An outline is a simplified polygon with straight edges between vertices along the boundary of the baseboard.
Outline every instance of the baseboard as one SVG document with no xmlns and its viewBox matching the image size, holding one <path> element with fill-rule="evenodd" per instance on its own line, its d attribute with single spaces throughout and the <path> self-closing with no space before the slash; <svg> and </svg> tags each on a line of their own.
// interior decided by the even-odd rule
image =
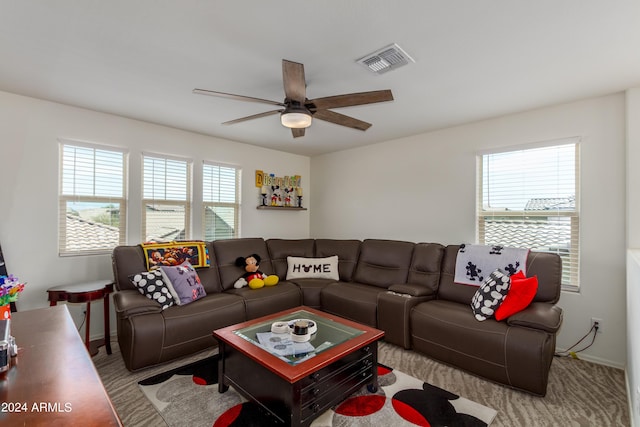
<svg viewBox="0 0 640 427">
<path fill-rule="evenodd" d="M 598 357 L 592 356 L 588 354 L 578 353 L 576 355 L 578 359 L 610 367 L 625 370 L 625 366 L 619 363 L 611 361 L 607 359 L 603 359 Z M 555 353 L 565 353 L 567 350 L 557 348 Z M 570 357 L 572 356 L 567 356 Z"/>
<path fill-rule="evenodd" d="M 635 427 L 636 425 L 634 418 L 634 414 L 632 397 L 633 395 L 630 388 L 630 384 L 628 375 L 628 371 L 625 370 L 625 384 L 627 393 L 628 407 L 629 411 L 630 427 Z M 638 404 L 640 405 L 640 401 Z"/>
</svg>

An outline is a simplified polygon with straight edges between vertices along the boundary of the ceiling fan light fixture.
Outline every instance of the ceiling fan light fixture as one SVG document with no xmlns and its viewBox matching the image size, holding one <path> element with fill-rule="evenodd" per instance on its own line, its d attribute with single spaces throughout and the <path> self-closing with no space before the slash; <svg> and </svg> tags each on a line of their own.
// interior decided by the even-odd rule
<svg viewBox="0 0 640 427">
<path fill-rule="evenodd" d="M 312 122 L 312 117 L 310 112 L 306 108 L 299 106 L 288 106 L 285 110 L 281 115 L 281 124 L 286 127 L 296 129 L 306 128 L 310 126 Z"/>
</svg>

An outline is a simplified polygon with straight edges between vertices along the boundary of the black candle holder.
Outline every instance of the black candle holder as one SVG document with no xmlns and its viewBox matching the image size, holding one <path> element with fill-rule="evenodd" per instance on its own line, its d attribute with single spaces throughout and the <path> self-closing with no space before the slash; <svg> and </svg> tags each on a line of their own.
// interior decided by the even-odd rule
<svg viewBox="0 0 640 427">
<path fill-rule="evenodd" d="M 266 194 L 261 194 L 262 198 L 262 206 L 266 206 L 267 205 L 266 202 L 267 194 L 265 193 Z"/>
<path fill-rule="evenodd" d="M 298 207 L 301 208 L 302 208 L 302 196 L 297 196 L 298 200 Z"/>
</svg>

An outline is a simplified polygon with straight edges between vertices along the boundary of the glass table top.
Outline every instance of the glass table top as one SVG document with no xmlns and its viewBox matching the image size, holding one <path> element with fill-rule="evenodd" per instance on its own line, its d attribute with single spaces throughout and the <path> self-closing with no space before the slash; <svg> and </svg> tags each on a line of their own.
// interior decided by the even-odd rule
<svg viewBox="0 0 640 427">
<path fill-rule="evenodd" d="M 236 335 L 261 348 L 291 365 L 296 365 L 341 343 L 365 333 L 364 331 L 348 326 L 305 310 L 298 310 L 289 314 L 233 331 Z"/>
</svg>

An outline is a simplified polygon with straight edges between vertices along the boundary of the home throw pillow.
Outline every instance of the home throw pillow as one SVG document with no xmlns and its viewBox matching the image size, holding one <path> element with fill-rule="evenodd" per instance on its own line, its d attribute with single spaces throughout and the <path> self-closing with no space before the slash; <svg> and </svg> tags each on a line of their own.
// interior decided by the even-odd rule
<svg viewBox="0 0 640 427">
<path fill-rule="evenodd" d="M 483 321 L 493 316 L 496 310 L 503 301 L 508 292 L 510 285 L 510 278 L 504 271 L 497 269 L 490 274 L 473 296 L 471 303 L 471 307 L 475 316 L 478 321 Z"/>
<path fill-rule="evenodd" d="M 163 310 L 175 304 L 174 298 L 170 291 L 160 270 L 153 270 L 155 271 L 143 272 L 128 277 L 135 287 L 146 297 L 155 301 L 162 306 Z"/>
<path fill-rule="evenodd" d="M 300 278 L 315 278 L 339 280 L 338 261 L 338 255 L 322 258 L 313 258 L 297 257 L 287 256 L 287 262 L 288 266 L 286 278 L 287 280 Z"/>
<path fill-rule="evenodd" d="M 515 274 L 510 277 L 511 283 L 510 288 L 504 300 L 500 305 L 495 312 L 495 316 L 496 320 L 501 321 L 522 310 L 529 306 L 536 294 L 538 287 L 538 283 L 537 276 L 526 278 L 523 273 L 519 275 Z"/>
<path fill-rule="evenodd" d="M 177 266 L 164 266 L 160 267 L 161 272 L 169 284 L 169 289 L 174 297 L 178 305 L 184 305 L 206 296 L 206 292 L 194 267 L 187 261 Z"/>
</svg>

